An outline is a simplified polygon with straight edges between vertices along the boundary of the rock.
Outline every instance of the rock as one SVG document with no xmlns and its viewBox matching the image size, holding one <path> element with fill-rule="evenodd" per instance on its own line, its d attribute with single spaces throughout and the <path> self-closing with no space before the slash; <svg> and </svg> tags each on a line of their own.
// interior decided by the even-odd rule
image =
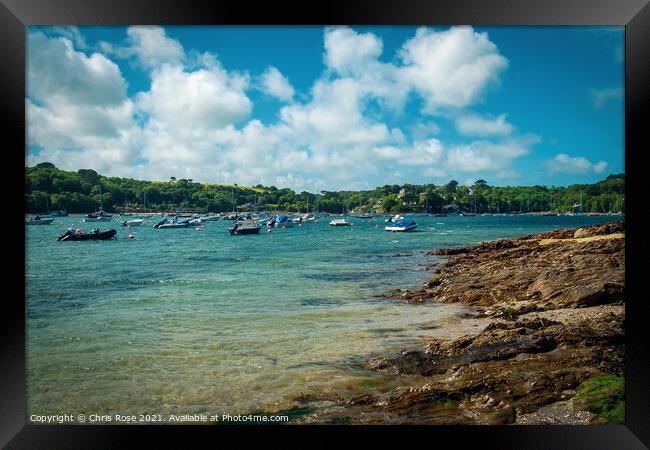
<svg viewBox="0 0 650 450">
<path fill-rule="evenodd" d="M 625 240 L 618 237 L 576 242 L 573 237 L 603 235 L 624 232 L 624 224 L 620 222 L 570 230 L 559 230 L 512 240 L 506 239 L 453 249 L 438 249 L 427 254 L 444 255 L 449 258 L 437 265 L 431 279 L 420 288 L 394 291 L 386 297 L 409 302 L 457 302 L 479 307 L 463 321 L 485 320 L 490 322 L 472 334 L 453 339 L 426 339 L 420 348 L 409 349 L 392 356 L 369 359 L 361 363 L 365 369 L 382 372 L 386 377 L 395 376 L 395 381 L 425 378 L 426 383 L 402 388 L 391 396 L 366 393 L 339 403 L 332 413 L 340 417 L 342 408 L 359 423 L 448 424 L 518 424 L 547 423 L 568 424 L 589 423 L 594 415 L 574 410 L 571 403 L 576 388 L 587 378 L 604 373 L 622 376 L 625 366 L 624 303 L 625 285 Z M 540 239 L 561 239 L 550 244 L 540 244 Z M 319 421 L 329 420 L 326 412 Z"/>
<path fill-rule="evenodd" d="M 573 237 L 576 238 L 581 238 L 590 236 L 590 235 L 589 231 L 588 231 L 583 228 L 579 228 L 574 232 Z"/>
<path fill-rule="evenodd" d="M 605 239 L 587 242 L 578 242 L 571 239 L 577 231 L 571 230 L 556 230 L 549 233 L 528 236 L 524 239 L 509 240 L 505 239 L 459 248 L 433 250 L 430 254 L 450 256 L 447 260 L 438 265 L 434 274 L 422 287 L 425 292 L 407 293 L 404 298 L 421 303 L 428 300 L 438 300 L 446 303 L 459 302 L 474 306 L 490 306 L 498 303 L 511 304 L 533 299 L 526 309 L 501 310 L 508 315 L 518 315 L 538 309 L 544 304 L 544 308 L 577 307 L 622 302 L 624 293 L 625 239 Z M 619 233 L 625 228 L 621 222 L 582 228 L 579 234 L 592 235 L 615 232 Z M 539 245 L 540 239 L 549 236 L 566 239 L 550 245 Z"/>
</svg>

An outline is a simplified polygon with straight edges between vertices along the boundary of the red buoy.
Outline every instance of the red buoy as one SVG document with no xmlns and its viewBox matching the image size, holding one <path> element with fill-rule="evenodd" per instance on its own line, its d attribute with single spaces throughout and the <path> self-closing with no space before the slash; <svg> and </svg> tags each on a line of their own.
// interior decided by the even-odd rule
<svg viewBox="0 0 650 450">
<path fill-rule="evenodd" d="M 129 240 L 130 239 L 134 239 L 134 235 L 128 235 Z"/>
<path fill-rule="evenodd" d="M 267 231 L 267 233 L 272 233 L 272 229 L 269 228 Z"/>
<path fill-rule="evenodd" d="M 81 229 L 76 229 L 76 233 L 81 233 Z"/>
</svg>

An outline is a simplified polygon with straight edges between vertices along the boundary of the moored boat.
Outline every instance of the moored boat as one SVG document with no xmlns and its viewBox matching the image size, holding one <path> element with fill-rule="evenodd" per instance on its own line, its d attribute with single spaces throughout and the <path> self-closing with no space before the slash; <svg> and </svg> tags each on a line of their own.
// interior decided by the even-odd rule
<svg viewBox="0 0 650 450">
<path fill-rule="evenodd" d="M 245 221 L 237 221 L 234 226 L 229 228 L 230 235 L 249 234 L 259 234 L 261 227 L 258 225 L 256 220 L 247 220 Z"/>
<path fill-rule="evenodd" d="M 329 225 L 334 226 L 350 226 L 351 224 L 350 222 L 345 219 L 335 219 L 330 222 L 329 221 Z"/>
<path fill-rule="evenodd" d="M 392 216 L 385 220 L 385 222 L 389 223 L 396 222 L 402 220 L 404 220 L 404 217 L 403 217 L 398 214 L 397 214 L 393 216 Z"/>
<path fill-rule="evenodd" d="M 101 208 L 98 212 L 94 213 L 88 214 L 84 217 L 83 222 L 107 222 L 111 220 L 112 218 L 112 214 L 105 213 Z"/>
<path fill-rule="evenodd" d="M 272 219 L 273 223 L 271 226 L 274 226 L 279 228 L 282 227 L 288 227 L 293 225 L 293 223 L 287 215 L 277 215 Z"/>
<path fill-rule="evenodd" d="M 111 238 L 115 236 L 117 232 L 115 229 L 111 229 L 103 231 L 97 230 L 92 230 L 88 233 L 84 233 L 80 232 L 76 233 L 72 229 L 68 229 L 64 234 L 60 235 L 57 239 L 59 241 L 73 241 L 96 240 L 106 240 Z"/>
<path fill-rule="evenodd" d="M 191 225 L 190 224 L 189 222 L 175 222 L 177 223 L 171 222 L 173 223 L 165 223 L 158 225 L 154 226 L 154 228 L 164 229 L 181 228 L 187 228 Z"/>
<path fill-rule="evenodd" d="M 153 226 L 153 228 L 163 229 L 184 228 L 188 228 L 190 225 L 190 221 L 187 219 L 182 221 L 178 221 L 178 219 L 175 215 L 170 223 L 168 217 L 164 217 L 163 219 Z"/>
<path fill-rule="evenodd" d="M 51 217 L 42 217 L 38 215 L 34 216 L 29 218 L 30 219 L 25 220 L 25 224 L 28 225 L 46 225 L 52 223 L 55 219 Z"/>
<path fill-rule="evenodd" d="M 131 219 L 122 222 L 122 225 L 127 226 L 138 226 L 144 223 L 144 219 Z"/>
<path fill-rule="evenodd" d="M 402 232 L 414 230 L 417 226 L 415 222 L 407 219 L 403 219 L 395 222 L 390 225 L 387 225 L 385 228 L 386 231 L 397 232 Z"/>
<path fill-rule="evenodd" d="M 83 220 L 83 222 L 107 222 L 111 220 L 112 214 L 107 213 L 103 211 L 103 202 L 102 197 L 101 182 L 98 182 L 99 188 L 100 207 L 98 211 L 94 213 L 87 214 Z"/>
<path fill-rule="evenodd" d="M 216 221 L 219 220 L 220 216 L 216 215 L 209 215 L 205 216 L 201 216 L 197 218 L 202 222 L 212 221 Z"/>
</svg>

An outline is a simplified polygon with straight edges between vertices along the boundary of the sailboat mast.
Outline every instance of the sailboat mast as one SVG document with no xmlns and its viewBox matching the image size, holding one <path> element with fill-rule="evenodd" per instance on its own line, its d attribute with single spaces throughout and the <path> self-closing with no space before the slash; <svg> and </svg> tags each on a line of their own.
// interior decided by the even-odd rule
<svg viewBox="0 0 650 450">
<path fill-rule="evenodd" d="M 580 202 L 581 213 L 585 212 L 584 211 L 583 208 L 583 191 L 581 191 Z"/>
<path fill-rule="evenodd" d="M 101 182 L 102 181 L 98 180 L 99 188 L 100 206 L 100 211 L 103 211 L 103 204 L 102 195 L 101 186 Z"/>
</svg>

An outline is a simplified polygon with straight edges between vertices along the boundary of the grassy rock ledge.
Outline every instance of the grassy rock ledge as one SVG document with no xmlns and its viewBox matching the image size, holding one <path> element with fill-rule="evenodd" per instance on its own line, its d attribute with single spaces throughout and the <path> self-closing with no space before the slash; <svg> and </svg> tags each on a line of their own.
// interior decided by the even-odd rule
<svg viewBox="0 0 650 450">
<path fill-rule="evenodd" d="M 420 289 L 393 291 L 389 297 L 409 302 L 460 302 L 474 308 L 463 320 L 481 322 L 478 333 L 451 340 L 429 339 L 418 349 L 405 350 L 394 356 L 366 359 L 363 367 L 398 380 L 417 375 L 423 383 L 396 391 L 388 398 L 384 395 L 366 395 L 361 399 L 342 399 L 336 408 L 312 417 L 312 421 L 328 422 L 343 414 L 359 423 L 498 424 L 550 423 L 567 424 L 621 422 L 623 418 L 624 327 L 625 245 L 623 221 L 572 230 L 565 229 L 513 239 L 497 240 L 467 247 L 435 250 L 429 254 L 447 256 L 446 260 L 435 267 L 432 277 Z"/>
</svg>

